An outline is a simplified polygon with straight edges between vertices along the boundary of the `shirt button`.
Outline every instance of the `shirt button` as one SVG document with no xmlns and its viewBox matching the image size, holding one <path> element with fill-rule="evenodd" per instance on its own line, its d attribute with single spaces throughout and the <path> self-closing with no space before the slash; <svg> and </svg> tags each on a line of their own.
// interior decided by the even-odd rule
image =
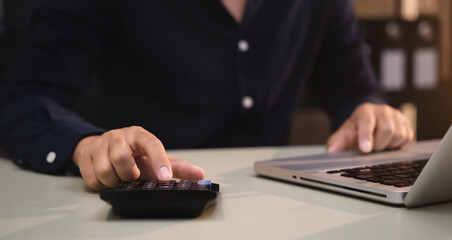
<svg viewBox="0 0 452 240">
<path fill-rule="evenodd" d="M 245 40 L 240 40 L 238 43 L 238 48 L 240 52 L 247 52 L 249 48 L 249 45 L 247 41 Z"/>
<path fill-rule="evenodd" d="M 17 162 L 20 166 L 21 165 L 25 162 L 21 159 L 18 159 Z"/>
<path fill-rule="evenodd" d="M 243 108 L 248 109 L 252 108 L 254 104 L 254 102 L 253 98 L 252 98 L 249 96 L 245 96 L 242 100 L 242 104 Z"/>
<path fill-rule="evenodd" d="M 55 161 L 56 157 L 56 153 L 52 151 L 48 153 L 46 159 L 47 162 L 49 163 L 53 163 Z"/>
</svg>

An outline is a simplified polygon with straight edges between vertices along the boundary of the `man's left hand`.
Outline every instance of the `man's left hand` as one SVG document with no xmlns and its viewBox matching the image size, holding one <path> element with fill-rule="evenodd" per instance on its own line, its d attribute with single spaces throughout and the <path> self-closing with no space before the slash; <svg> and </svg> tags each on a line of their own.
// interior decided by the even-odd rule
<svg viewBox="0 0 452 240">
<path fill-rule="evenodd" d="M 414 134 L 411 126 L 408 120 L 400 111 L 385 104 L 380 104 L 364 103 L 358 107 L 339 129 L 329 138 L 327 145 L 327 153 L 333 153 L 346 150 L 357 149 L 365 153 L 373 151 L 380 151 L 386 149 L 397 149 L 409 144 L 413 140 Z"/>
</svg>

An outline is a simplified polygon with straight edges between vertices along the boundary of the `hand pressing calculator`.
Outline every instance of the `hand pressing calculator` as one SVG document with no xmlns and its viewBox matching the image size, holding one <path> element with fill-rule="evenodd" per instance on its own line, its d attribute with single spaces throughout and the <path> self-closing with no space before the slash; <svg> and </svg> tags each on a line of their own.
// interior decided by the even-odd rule
<svg viewBox="0 0 452 240">
<path fill-rule="evenodd" d="M 114 212 L 121 217 L 126 218 L 186 218 L 199 216 L 205 210 L 215 204 L 218 198 L 219 190 L 219 185 L 207 180 L 202 180 L 195 182 L 187 180 L 160 182 L 151 180 L 142 182 L 124 183 L 121 187 L 105 190 L 100 193 L 101 199 L 111 204 Z"/>
</svg>

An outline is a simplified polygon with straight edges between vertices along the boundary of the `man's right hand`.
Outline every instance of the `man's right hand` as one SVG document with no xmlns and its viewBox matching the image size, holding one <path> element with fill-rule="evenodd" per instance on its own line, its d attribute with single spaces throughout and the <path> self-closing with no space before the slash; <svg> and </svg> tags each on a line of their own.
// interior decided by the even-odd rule
<svg viewBox="0 0 452 240">
<path fill-rule="evenodd" d="M 184 160 L 178 159 L 167 154 L 160 140 L 152 134 L 141 127 L 133 126 L 109 131 L 99 136 L 90 136 L 82 139 L 77 145 L 73 154 L 73 161 L 79 168 L 82 176 L 87 186 L 96 191 L 100 191 L 108 187 L 113 188 L 119 186 L 122 181 L 148 180 L 153 179 L 161 181 L 169 181 L 174 176 L 181 179 L 194 180 L 204 179 L 205 174 L 203 169 L 196 166 Z"/>
</svg>

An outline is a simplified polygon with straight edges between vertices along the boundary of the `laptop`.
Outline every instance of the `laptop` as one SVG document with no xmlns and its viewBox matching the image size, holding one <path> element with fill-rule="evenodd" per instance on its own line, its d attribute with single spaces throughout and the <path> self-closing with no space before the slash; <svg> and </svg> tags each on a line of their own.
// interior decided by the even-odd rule
<svg viewBox="0 0 452 240">
<path fill-rule="evenodd" d="M 275 179 L 281 180 L 328 190 L 395 205 L 402 205 L 408 207 L 418 207 L 452 200 L 452 125 L 441 140 L 433 140 L 419 141 L 399 150 L 377 152 L 369 154 L 362 154 L 358 152 L 345 152 L 334 154 L 325 154 L 261 161 L 255 162 L 254 169 L 257 174 Z"/>
</svg>

